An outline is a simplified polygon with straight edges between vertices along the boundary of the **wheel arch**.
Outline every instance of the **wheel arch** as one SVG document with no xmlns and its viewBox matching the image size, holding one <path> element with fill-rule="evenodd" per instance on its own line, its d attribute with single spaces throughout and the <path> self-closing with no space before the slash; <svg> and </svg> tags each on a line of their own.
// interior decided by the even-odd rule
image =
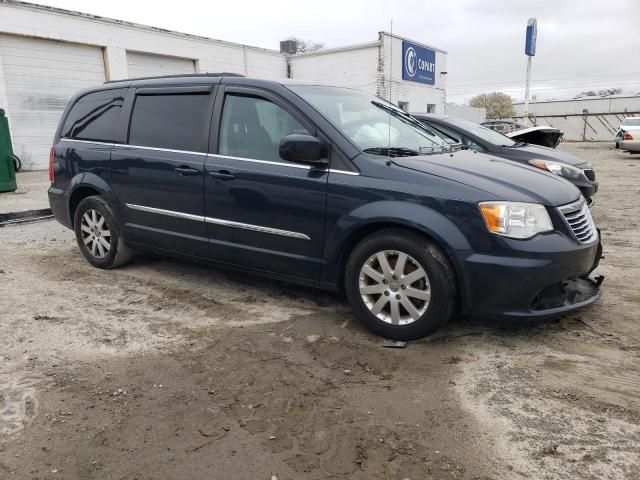
<svg viewBox="0 0 640 480">
<path fill-rule="evenodd" d="M 437 246 L 451 265 L 458 292 L 463 288 L 463 284 L 460 280 L 460 269 L 452 250 L 470 250 L 469 243 L 460 230 L 448 219 L 443 215 L 430 208 L 420 205 L 401 202 L 377 202 L 367 205 L 367 210 L 373 214 L 363 217 L 352 212 L 348 218 L 358 218 L 359 222 L 354 222 L 349 228 L 345 228 L 341 236 L 328 242 L 334 248 L 328 247 L 327 265 L 334 267 L 328 270 L 326 278 L 331 283 L 335 282 L 339 291 L 344 291 L 344 272 L 346 263 L 351 253 L 358 243 L 364 239 L 380 231 L 391 229 L 399 229 L 419 235 Z M 403 212 L 398 217 L 397 212 Z M 397 214 L 392 216 L 392 212 Z"/>
<path fill-rule="evenodd" d="M 116 201 L 116 197 L 110 186 L 104 179 L 97 175 L 92 173 L 83 173 L 73 178 L 70 184 L 67 209 L 72 227 L 74 222 L 75 211 L 80 202 L 85 198 L 95 195 L 101 195 L 114 209 L 118 204 Z"/>
</svg>

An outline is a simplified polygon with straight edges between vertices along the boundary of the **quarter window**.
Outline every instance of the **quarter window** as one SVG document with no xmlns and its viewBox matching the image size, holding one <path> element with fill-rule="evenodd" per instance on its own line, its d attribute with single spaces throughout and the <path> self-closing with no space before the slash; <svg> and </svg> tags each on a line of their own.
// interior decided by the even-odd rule
<svg viewBox="0 0 640 480">
<path fill-rule="evenodd" d="M 138 95 L 134 105 L 129 132 L 129 143 L 133 145 L 191 151 L 205 151 L 204 128 L 208 123 L 207 118 L 209 94 L 201 93 Z"/>
<path fill-rule="evenodd" d="M 115 142 L 117 128 L 126 90 L 120 89 L 118 90 L 109 90 L 91 93 L 82 97 L 74 104 L 66 118 L 62 131 L 62 136 L 68 138 L 93 141 Z"/>
<path fill-rule="evenodd" d="M 308 130 L 299 123 L 292 115 L 276 104 L 262 98 L 230 94 L 226 96 L 224 106 L 221 123 L 219 149 L 219 154 L 239 157 L 275 161 L 281 160 L 279 153 L 280 140 L 285 136 L 292 134 L 309 134 Z"/>
</svg>

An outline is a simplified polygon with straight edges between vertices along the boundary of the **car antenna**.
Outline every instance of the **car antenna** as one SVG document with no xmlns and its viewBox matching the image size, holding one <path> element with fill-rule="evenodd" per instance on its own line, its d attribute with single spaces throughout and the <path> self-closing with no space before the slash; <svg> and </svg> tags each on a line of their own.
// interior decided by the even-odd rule
<svg viewBox="0 0 640 480">
<path fill-rule="evenodd" d="M 391 39 L 390 44 L 391 48 L 390 52 L 389 79 L 389 98 L 388 100 L 391 104 L 392 86 L 393 64 L 393 18 L 390 21 L 390 35 Z M 388 140 L 387 157 L 386 166 L 391 166 L 392 163 L 390 159 L 391 137 L 391 115 L 389 112 L 388 117 Z"/>
</svg>

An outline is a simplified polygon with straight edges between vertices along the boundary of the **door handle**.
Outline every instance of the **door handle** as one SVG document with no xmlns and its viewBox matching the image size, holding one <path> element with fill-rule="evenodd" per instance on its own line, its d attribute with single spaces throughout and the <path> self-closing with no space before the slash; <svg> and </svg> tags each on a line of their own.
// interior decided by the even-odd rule
<svg viewBox="0 0 640 480">
<path fill-rule="evenodd" d="M 221 170 L 217 172 L 211 171 L 209 171 L 209 175 L 210 177 L 222 180 L 231 180 L 235 178 L 235 175 L 232 174 L 228 171 L 225 170 Z"/>
<path fill-rule="evenodd" d="M 176 167 L 174 170 L 179 174 L 183 176 L 192 176 L 197 175 L 201 172 L 198 170 L 190 167 L 184 166 L 180 166 L 182 167 Z"/>
</svg>

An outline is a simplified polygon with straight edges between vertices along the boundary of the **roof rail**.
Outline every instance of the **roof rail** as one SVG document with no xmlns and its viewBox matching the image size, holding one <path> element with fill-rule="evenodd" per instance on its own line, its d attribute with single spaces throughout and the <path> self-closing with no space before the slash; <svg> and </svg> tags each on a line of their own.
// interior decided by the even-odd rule
<svg viewBox="0 0 640 480">
<path fill-rule="evenodd" d="M 110 80 L 103 83 L 105 84 L 116 83 L 120 82 L 129 81 L 159 79 L 182 78 L 185 77 L 244 77 L 244 75 L 236 73 L 228 72 L 221 72 L 217 73 L 204 73 L 182 74 L 164 75 L 158 76 L 142 77 L 132 78 L 128 78 L 116 80 Z"/>
</svg>

